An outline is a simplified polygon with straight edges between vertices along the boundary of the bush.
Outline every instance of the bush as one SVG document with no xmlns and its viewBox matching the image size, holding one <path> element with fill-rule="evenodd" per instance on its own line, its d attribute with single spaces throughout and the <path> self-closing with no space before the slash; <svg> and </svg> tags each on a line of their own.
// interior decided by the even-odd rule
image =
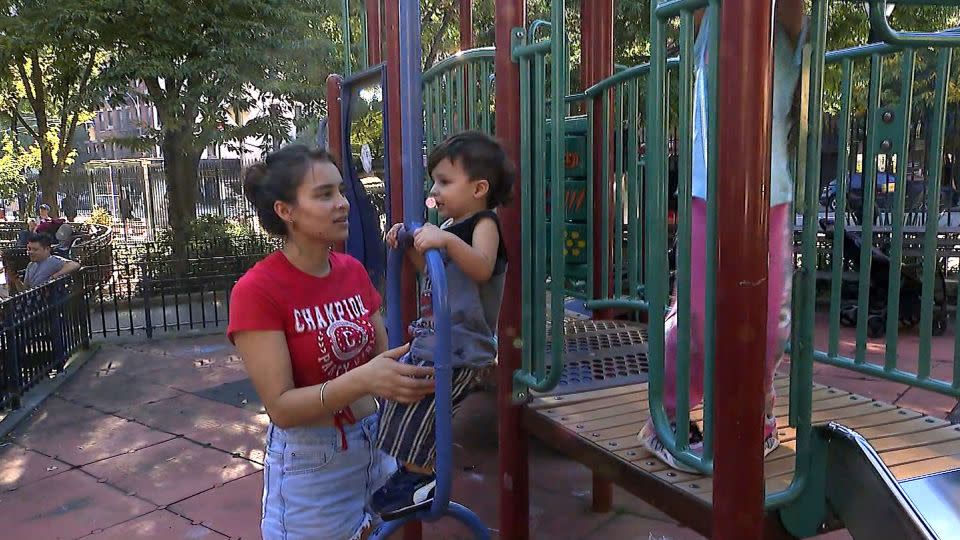
<svg viewBox="0 0 960 540">
<path fill-rule="evenodd" d="M 88 219 L 88 223 L 104 226 L 112 226 L 113 218 L 105 208 L 99 206 L 95 206 L 92 211 L 91 217 Z"/>
<path fill-rule="evenodd" d="M 174 250 L 174 239 L 172 230 L 168 229 L 159 234 L 154 251 L 158 256 L 167 257 L 179 251 L 179 256 L 193 259 L 267 253 L 275 247 L 273 242 L 267 237 L 257 234 L 247 223 L 230 220 L 218 215 L 202 215 L 193 220 L 187 228 L 187 249 Z"/>
</svg>

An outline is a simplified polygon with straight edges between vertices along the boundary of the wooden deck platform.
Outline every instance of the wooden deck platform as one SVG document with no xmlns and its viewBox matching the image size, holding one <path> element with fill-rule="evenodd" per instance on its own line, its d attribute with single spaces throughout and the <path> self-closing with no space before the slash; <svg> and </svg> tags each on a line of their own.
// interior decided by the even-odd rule
<svg viewBox="0 0 960 540">
<path fill-rule="evenodd" d="M 541 440 L 592 469 L 595 475 L 614 482 L 703 534 L 709 535 L 712 486 L 712 478 L 671 470 L 640 447 L 637 435 L 648 416 L 647 386 L 645 382 L 563 394 L 538 396 L 525 408 L 524 421 L 530 432 Z M 813 423 L 836 421 L 856 430 L 869 440 L 899 481 L 960 468 L 960 427 L 943 420 L 831 387 L 815 384 L 813 391 Z M 780 428 L 781 446 L 766 458 L 766 489 L 771 493 L 786 488 L 792 480 L 794 468 L 795 431 L 788 426 L 789 380 L 782 374 L 776 380 L 778 404 L 775 410 Z M 785 534 L 776 519 L 768 519 L 768 537 L 779 537 Z M 702 408 L 690 413 L 693 420 L 702 419 Z M 594 351 L 598 357 L 606 351 Z"/>
</svg>

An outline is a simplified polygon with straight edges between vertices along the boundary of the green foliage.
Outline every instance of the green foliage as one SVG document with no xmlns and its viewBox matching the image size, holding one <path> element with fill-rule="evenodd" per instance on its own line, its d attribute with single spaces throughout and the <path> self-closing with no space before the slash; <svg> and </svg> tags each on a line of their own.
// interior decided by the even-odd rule
<svg viewBox="0 0 960 540">
<path fill-rule="evenodd" d="M 285 140 L 289 130 L 294 106 L 300 104 L 316 109 L 323 96 L 321 89 L 335 53 L 333 44 L 320 34 L 321 18 L 331 19 L 330 0 L 122 0 L 115 19 L 118 28 L 116 39 L 122 44 L 111 65 L 116 100 L 123 99 L 129 81 L 143 80 L 145 89 L 135 93 L 156 106 L 161 128 L 148 135 L 152 142 L 161 145 L 165 135 L 176 132 L 186 136 L 186 148 L 199 151 L 216 142 L 239 144 L 246 137 L 264 137 L 267 144 L 274 139 Z"/>
<path fill-rule="evenodd" d="M 100 85 L 102 68 L 108 56 L 101 35 L 108 12 L 108 0 L 6 0 L 0 13 L 0 54 L 5 66 L 0 72 L 0 116 L 10 124 L 14 133 L 27 137 L 30 141 L 27 145 L 36 145 L 40 155 L 39 173 L 45 201 L 55 208 L 59 179 L 70 165 L 74 155 L 73 137 L 78 125 L 90 118 L 90 112 L 102 98 Z"/>
<path fill-rule="evenodd" d="M 243 238 L 253 235 L 253 231 L 247 224 L 230 220 L 222 216 L 213 214 L 205 214 L 198 217 L 190 223 L 187 228 L 189 241 L 202 240 Z M 172 241 L 172 236 L 169 231 L 163 231 L 160 236 L 159 241 L 168 243 Z"/>
<path fill-rule="evenodd" d="M 0 141 L 0 198 L 8 198 L 24 191 L 29 184 L 26 171 L 30 169 L 37 170 L 40 165 L 39 149 L 36 144 L 24 149 L 11 135 L 5 134 Z"/>
<path fill-rule="evenodd" d="M 95 206 L 92 211 L 90 218 L 86 221 L 89 223 L 108 227 L 112 225 L 113 219 L 109 212 L 104 208 L 100 206 Z"/>
<path fill-rule="evenodd" d="M 248 223 L 231 220 L 218 215 L 207 214 L 199 216 L 188 224 L 186 240 L 188 244 L 187 249 L 181 251 L 191 258 L 204 258 L 228 256 L 253 252 L 257 253 L 269 251 L 269 239 L 255 233 Z M 176 241 L 172 231 L 166 230 L 159 234 L 157 239 L 158 253 L 169 254 L 177 252 L 174 248 Z"/>
</svg>

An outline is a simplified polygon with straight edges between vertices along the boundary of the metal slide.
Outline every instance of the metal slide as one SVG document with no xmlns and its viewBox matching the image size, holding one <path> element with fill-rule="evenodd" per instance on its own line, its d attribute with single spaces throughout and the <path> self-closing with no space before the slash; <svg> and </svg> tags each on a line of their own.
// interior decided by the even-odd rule
<svg viewBox="0 0 960 540">
<path fill-rule="evenodd" d="M 856 432 L 840 424 L 832 422 L 817 428 L 828 442 L 827 485 L 827 501 L 853 537 L 859 539 L 945 540 L 960 537 L 960 469 L 945 472 L 902 482 L 898 482 L 868 441 Z"/>
</svg>

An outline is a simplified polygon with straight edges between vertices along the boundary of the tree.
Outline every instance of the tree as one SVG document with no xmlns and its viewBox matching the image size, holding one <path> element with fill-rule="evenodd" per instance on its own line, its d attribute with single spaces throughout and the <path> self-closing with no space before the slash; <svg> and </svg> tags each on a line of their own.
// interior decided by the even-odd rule
<svg viewBox="0 0 960 540">
<path fill-rule="evenodd" d="M 27 190 L 28 186 L 27 171 L 39 169 L 40 163 L 40 156 L 39 147 L 35 144 L 25 149 L 12 134 L 5 134 L 0 141 L 0 199 L 5 199 L 13 197 Z"/>
<path fill-rule="evenodd" d="M 132 91 L 155 106 L 160 128 L 148 134 L 147 140 L 160 145 L 163 155 L 169 200 L 169 213 L 175 246 L 184 246 L 189 224 L 196 216 L 199 159 L 207 146 L 228 142 L 239 144 L 247 137 L 260 137 L 264 145 L 274 147 L 287 138 L 291 127 L 294 98 L 319 102 L 323 85 L 305 65 L 308 59 L 328 67 L 333 46 L 315 38 L 331 12 L 329 0 L 114 0 L 117 53 L 110 67 L 117 99 L 129 90 L 130 81 L 142 81 L 142 88 Z"/>
<path fill-rule="evenodd" d="M 89 111 L 100 98 L 99 87 L 101 68 L 107 57 L 100 40 L 105 4 L 100 0 L 7 0 L 0 16 L 0 53 L 6 66 L 0 74 L 0 112 L 9 119 L 12 133 L 28 133 L 39 153 L 39 183 L 43 193 L 43 201 L 57 213 L 57 193 L 60 181 L 72 158 L 74 134 L 78 125 L 88 119 Z"/>
</svg>

